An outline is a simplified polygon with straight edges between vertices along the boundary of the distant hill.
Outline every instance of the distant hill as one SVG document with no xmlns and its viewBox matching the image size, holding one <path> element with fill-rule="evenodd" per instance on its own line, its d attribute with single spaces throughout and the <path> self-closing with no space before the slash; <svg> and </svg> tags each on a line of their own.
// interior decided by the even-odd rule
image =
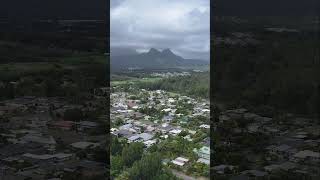
<svg viewBox="0 0 320 180">
<path fill-rule="evenodd" d="M 137 54 L 123 55 L 112 55 L 111 53 L 111 69 L 114 70 L 126 69 L 130 68 L 145 69 L 151 69 L 172 68 L 189 67 L 201 65 L 209 65 L 209 62 L 204 60 L 188 59 L 184 59 L 184 58 L 173 53 L 170 49 L 166 49 L 162 51 L 160 51 L 154 48 L 151 48 L 148 52 L 144 53 Z"/>
</svg>

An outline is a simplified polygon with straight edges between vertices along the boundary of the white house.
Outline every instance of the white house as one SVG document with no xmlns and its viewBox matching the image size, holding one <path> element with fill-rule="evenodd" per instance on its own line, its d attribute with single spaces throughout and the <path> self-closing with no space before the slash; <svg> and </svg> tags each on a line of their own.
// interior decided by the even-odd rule
<svg viewBox="0 0 320 180">
<path fill-rule="evenodd" d="M 173 164 L 180 166 L 184 166 L 185 164 L 186 163 L 190 160 L 182 157 L 178 157 L 170 162 L 174 163 Z"/>
<path fill-rule="evenodd" d="M 155 144 L 156 144 L 157 141 L 155 139 L 153 140 L 148 140 L 144 142 L 144 143 L 146 147 L 150 147 Z"/>
<path fill-rule="evenodd" d="M 204 124 L 203 124 L 199 126 L 200 128 L 209 129 L 210 129 L 210 125 Z"/>
<path fill-rule="evenodd" d="M 170 134 L 174 136 L 175 136 L 182 132 L 182 130 L 178 129 L 174 129 L 168 132 L 170 133 Z"/>
</svg>

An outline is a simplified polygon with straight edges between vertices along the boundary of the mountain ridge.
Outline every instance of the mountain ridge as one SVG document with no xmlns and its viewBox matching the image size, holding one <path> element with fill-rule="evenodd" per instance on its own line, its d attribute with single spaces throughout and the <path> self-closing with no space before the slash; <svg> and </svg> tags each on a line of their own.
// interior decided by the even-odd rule
<svg viewBox="0 0 320 180">
<path fill-rule="evenodd" d="M 158 50 L 154 48 L 150 48 L 148 52 L 141 53 L 137 54 L 125 55 L 112 55 L 111 53 L 111 69 L 119 69 L 138 68 L 145 69 L 168 68 L 172 68 L 187 67 L 201 65 L 207 65 L 210 63 L 207 61 L 203 60 L 189 59 L 185 59 L 182 57 L 175 54 L 170 50 L 172 49 L 167 48 L 161 51 Z"/>
</svg>

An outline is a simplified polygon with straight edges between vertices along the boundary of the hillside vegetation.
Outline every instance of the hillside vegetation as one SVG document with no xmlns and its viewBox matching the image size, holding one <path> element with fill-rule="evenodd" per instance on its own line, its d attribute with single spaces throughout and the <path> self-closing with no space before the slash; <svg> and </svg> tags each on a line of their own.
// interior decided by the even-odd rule
<svg viewBox="0 0 320 180">
<path fill-rule="evenodd" d="M 234 106 L 243 106 L 253 109 L 260 109 L 267 108 L 271 112 L 282 111 L 308 115 L 316 115 L 319 111 L 319 85 L 320 79 L 319 72 L 319 40 L 316 34 L 316 29 L 297 29 L 297 32 L 279 32 L 267 31 L 264 27 L 280 27 L 267 23 L 261 24 L 250 22 L 255 24 L 254 29 L 250 28 L 247 24 L 237 24 L 239 30 L 244 34 L 248 34 L 260 43 L 243 45 L 237 44 L 232 45 L 223 43 L 213 47 L 214 57 L 212 67 L 213 75 L 213 90 L 215 99 L 221 101 L 228 102 Z M 231 29 L 225 27 L 231 27 L 233 23 L 224 22 L 220 25 L 217 21 L 217 31 L 215 35 L 225 37 L 233 37 Z M 228 31 L 221 33 L 223 29 Z M 284 23 L 281 27 L 286 27 Z M 300 28 L 297 24 L 296 28 Z"/>
</svg>

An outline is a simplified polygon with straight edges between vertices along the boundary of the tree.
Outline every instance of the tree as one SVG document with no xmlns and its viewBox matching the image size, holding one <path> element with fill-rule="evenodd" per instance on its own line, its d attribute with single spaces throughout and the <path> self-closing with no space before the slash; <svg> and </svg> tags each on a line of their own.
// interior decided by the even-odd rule
<svg viewBox="0 0 320 180">
<path fill-rule="evenodd" d="M 111 171 L 110 173 L 111 177 L 115 177 L 119 175 L 123 168 L 123 161 L 121 156 L 111 156 Z"/>
<path fill-rule="evenodd" d="M 188 133 L 188 132 L 184 130 L 183 131 L 179 133 L 179 136 L 183 137 L 189 134 Z"/>
<path fill-rule="evenodd" d="M 123 120 L 121 118 L 117 118 L 115 121 L 114 125 L 117 126 L 119 126 L 123 124 Z"/>
<path fill-rule="evenodd" d="M 122 144 L 120 143 L 118 138 L 116 137 L 112 137 L 111 142 L 110 151 L 111 149 L 111 155 L 119 155 L 122 151 Z"/>
<path fill-rule="evenodd" d="M 125 146 L 122 151 L 122 155 L 123 161 L 125 166 L 130 167 L 136 161 L 141 159 L 143 153 L 143 149 L 144 145 L 143 143 L 131 143 L 129 146 Z"/>
<path fill-rule="evenodd" d="M 162 167 L 160 155 L 157 153 L 152 153 L 154 154 L 149 154 L 144 156 L 140 161 L 134 163 L 133 167 L 128 171 L 129 173 L 129 178 L 132 180 L 147 180 L 152 179 L 162 170 L 161 165 Z"/>
</svg>

